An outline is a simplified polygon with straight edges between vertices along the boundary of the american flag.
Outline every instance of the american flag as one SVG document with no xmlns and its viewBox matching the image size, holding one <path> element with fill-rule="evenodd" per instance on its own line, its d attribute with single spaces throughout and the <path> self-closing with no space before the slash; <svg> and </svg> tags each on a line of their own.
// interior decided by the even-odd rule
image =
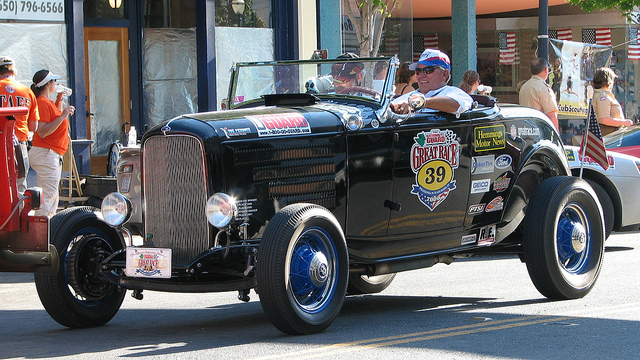
<svg viewBox="0 0 640 360">
<path fill-rule="evenodd" d="M 587 156 L 600 165 L 606 171 L 609 167 L 606 151 L 602 138 L 600 127 L 595 114 L 592 104 L 590 102 L 589 111 L 589 116 L 587 120 L 588 123 L 587 128 L 588 130 L 583 138 L 580 149 L 580 154 Z"/>
<path fill-rule="evenodd" d="M 640 60 L 640 45 L 638 39 L 639 34 L 640 35 L 640 28 L 629 28 L 629 37 L 630 43 L 629 41 L 628 58 L 630 60 Z"/>
<path fill-rule="evenodd" d="M 434 49 L 439 49 L 439 45 L 438 36 L 437 34 L 433 34 L 431 35 L 425 35 L 424 38 L 424 48 L 427 49 L 427 48 Z"/>
<path fill-rule="evenodd" d="M 549 30 L 549 38 L 554 39 L 565 41 L 571 41 L 573 40 L 572 31 L 571 29 L 558 29 L 556 30 Z"/>
<path fill-rule="evenodd" d="M 595 44 L 608 46 L 612 46 L 611 39 L 611 28 L 601 28 L 599 29 L 582 29 L 582 42 L 585 43 Z"/>
<path fill-rule="evenodd" d="M 423 51 L 427 48 L 426 45 L 426 37 L 421 35 L 414 35 L 413 38 L 413 61 L 418 61 Z M 437 42 L 437 38 L 436 36 L 436 40 Z"/>
<path fill-rule="evenodd" d="M 499 64 L 504 65 L 511 65 L 519 63 L 519 55 L 516 49 L 516 37 L 515 32 L 499 32 Z"/>
<path fill-rule="evenodd" d="M 399 54 L 400 47 L 399 44 L 399 37 L 395 36 L 390 36 L 385 38 L 385 44 L 386 48 L 385 53 L 386 56 L 393 56 Z"/>
</svg>

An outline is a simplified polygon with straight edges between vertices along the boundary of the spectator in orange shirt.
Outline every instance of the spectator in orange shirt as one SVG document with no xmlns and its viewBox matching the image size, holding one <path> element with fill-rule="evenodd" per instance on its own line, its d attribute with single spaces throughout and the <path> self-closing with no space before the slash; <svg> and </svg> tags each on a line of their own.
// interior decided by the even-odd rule
<svg viewBox="0 0 640 360">
<path fill-rule="evenodd" d="M 26 107 L 30 110 L 27 115 L 15 115 L 16 121 L 14 127 L 14 137 L 18 142 L 20 146 L 16 146 L 16 159 L 22 157 L 22 169 L 20 169 L 19 174 L 24 175 L 17 179 L 18 193 L 23 194 L 26 189 L 26 176 L 29 170 L 29 161 L 27 149 L 28 136 L 30 131 L 35 131 L 39 120 L 39 114 L 35 95 L 27 86 L 14 79 L 17 74 L 17 70 L 13 59 L 7 56 L 0 56 L 0 107 Z"/>
<path fill-rule="evenodd" d="M 33 146 L 30 151 L 31 165 L 37 173 L 38 184 L 43 190 L 43 201 L 40 209 L 36 211 L 36 215 L 45 216 L 51 216 L 55 214 L 59 200 L 59 184 L 62 167 L 62 157 L 65 153 L 69 145 L 69 125 L 68 116 L 73 115 L 75 110 L 74 106 L 68 106 L 63 109 L 62 93 L 57 93 L 56 102 L 50 100 L 51 94 L 56 93 L 56 80 L 61 77 L 52 73 L 48 70 L 39 70 L 33 77 L 31 88 L 36 96 L 40 115 L 40 119 L 37 130 L 33 138 Z"/>
</svg>

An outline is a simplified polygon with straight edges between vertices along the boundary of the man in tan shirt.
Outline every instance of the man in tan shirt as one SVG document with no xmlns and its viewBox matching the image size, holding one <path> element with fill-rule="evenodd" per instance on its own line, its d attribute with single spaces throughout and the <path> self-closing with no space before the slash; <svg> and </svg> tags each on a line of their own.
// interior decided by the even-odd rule
<svg viewBox="0 0 640 360">
<path fill-rule="evenodd" d="M 527 82 L 522 85 L 519 94 L 519 101 L 520 105 L 534 108 L 546 114 L 559 131 L 558 118 L 557 120 L 558 107 L 555 96 L 546 81 L 548 77 L 550 69 L 550 64 L 545 58 L 535 58 L 531 64 L 531 70 L 532 76 Z"/>
</svg>

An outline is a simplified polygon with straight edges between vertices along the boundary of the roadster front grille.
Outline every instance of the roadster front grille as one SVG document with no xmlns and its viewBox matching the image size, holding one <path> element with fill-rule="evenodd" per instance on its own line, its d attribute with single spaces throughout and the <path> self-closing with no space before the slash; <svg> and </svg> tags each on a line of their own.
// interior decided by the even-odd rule
<svg viewBox="0 0 640 360">
<path fill-rule="evenodd" d="M 143 160 L 145 216 L 145 245 L 155 247 L 172 249 L 172 261 L 174 265 L 187 265 L 199 254 L 209 248 L 209 231 L 205 210 L 207 198 L 206 179 L 206 170 L 204 160 L 204 151 L 201 143 L 196 137 L 181 135 L 151 137 L 144 143 Z"/>
</svg>

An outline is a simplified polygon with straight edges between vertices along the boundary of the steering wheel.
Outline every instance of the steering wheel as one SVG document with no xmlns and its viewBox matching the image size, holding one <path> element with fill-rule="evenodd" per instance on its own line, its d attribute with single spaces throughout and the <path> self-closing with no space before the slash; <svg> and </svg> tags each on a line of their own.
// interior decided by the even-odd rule
<svg viewBox="0 0 640 360">
<path fill-rule="evenodd" d="M 382 95 L 378 92 L 372 89 L 366 87 L 358 86 L 352 86 L 354 87 L 345 88 L 338 92 L 336 93 L 343 95 L 348 95 L 352 93 L 360 93 L 367 94 L 375 98 L 380 96 Z"/>
</svg>

